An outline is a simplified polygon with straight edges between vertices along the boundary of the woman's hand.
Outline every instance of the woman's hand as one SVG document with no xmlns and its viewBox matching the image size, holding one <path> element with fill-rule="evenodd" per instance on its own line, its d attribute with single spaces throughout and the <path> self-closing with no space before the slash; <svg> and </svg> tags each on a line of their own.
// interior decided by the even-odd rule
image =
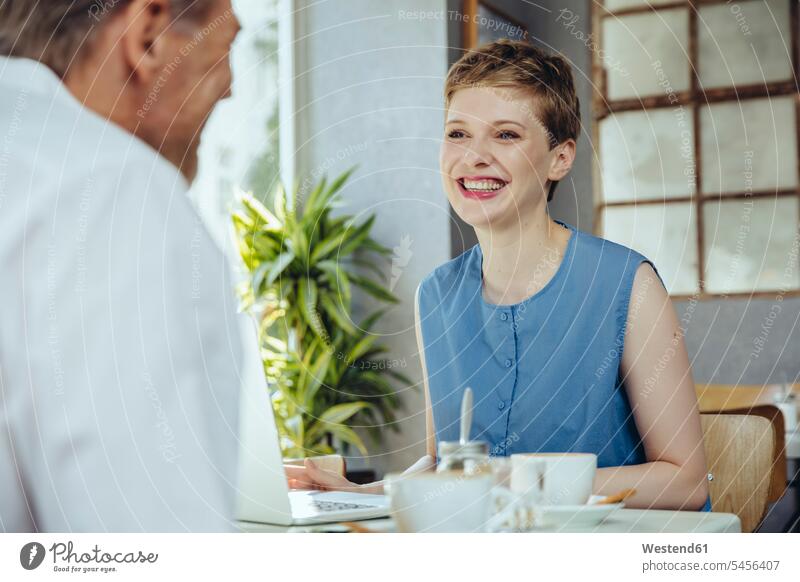
<svg viewBox="0 0 800 582">
<path fill-rule="evenodd" d="M 313 489 L 325 491 L 342 491 L 363 493 L 380 494 L 384 492 L 382 482 L 363 485 L 356 484 L 348 480 L 341 474 L 320 468 L 312 459 L 304 459 L 304 466 L 292 465 L 284 465 L 288 484 L 290 489 Z"/>
</svg>

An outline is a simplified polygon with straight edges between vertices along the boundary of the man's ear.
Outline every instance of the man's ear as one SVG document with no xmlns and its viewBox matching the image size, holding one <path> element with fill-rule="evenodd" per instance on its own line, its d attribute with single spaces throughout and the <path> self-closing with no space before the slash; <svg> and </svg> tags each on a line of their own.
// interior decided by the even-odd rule
<svg viewBox="0 0 800 582">
<path fill-rule="evenodd" d="M 569 172 L 574 162 L 576 150 L 576 142 L 572 139 L 568 139 L 556 146 L 553 150 L 553 156 L 548 176 L 548 180 L 554 182 L 562 180 Z"/>
<path fill-rule="evenodd" d="M 165 66 L 168 53 L 166 32 L 172 20 L 170 9 L 169 0 L 133 0 L 117 14 L 123 27 L 119 42 L 120 42 L 126 65 L 130 68 L 130 74 L 146 84 L 151 84 Z"/>
</svg>

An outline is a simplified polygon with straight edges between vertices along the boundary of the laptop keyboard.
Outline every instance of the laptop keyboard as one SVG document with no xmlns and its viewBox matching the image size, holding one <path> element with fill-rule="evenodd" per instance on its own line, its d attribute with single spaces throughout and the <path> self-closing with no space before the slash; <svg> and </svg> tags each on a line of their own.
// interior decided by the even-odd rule
<svg viewBox="0 0 800 582">
<path fill-rule="evenodd" d="M 361 504 L 327 501 L 315 500 L 311 504 L 320 511 L 325 512 L 345 510 L 373 508 L 376 506 Z"/>
</svg>

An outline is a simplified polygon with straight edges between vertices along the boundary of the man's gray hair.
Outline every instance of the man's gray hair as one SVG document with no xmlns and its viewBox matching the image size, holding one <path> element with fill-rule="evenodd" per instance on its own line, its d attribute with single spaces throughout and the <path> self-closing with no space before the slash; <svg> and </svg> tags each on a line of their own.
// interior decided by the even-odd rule
<svg viewBox="0 0 800 582">
<path fill-rule="evenodd" d="M 68 69 L 81 55 L 82 50 L 91 44 L 95 33 L 106 19 L 131 0 L 0 0 L 0 55 L 26 57 L 37 60 L 48 66 L 62 78 L 66 75 Z M 186 19 L 200 20 L 206 16 L 210 7 L 217 0 L 170 0 L 172 17 L 175 21 Z"/>
</svg>

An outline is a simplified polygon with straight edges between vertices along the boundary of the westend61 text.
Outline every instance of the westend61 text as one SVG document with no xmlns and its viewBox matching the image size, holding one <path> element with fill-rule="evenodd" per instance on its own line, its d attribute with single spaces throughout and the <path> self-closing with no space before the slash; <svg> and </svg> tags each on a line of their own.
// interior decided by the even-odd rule
<svg viewBox="0 0 800 582">
<path fill-rule="evenodd" d="M 707 544 L 703 544 L 695 543 L 697 544 L 677 545 L 666 545 L 642 544 L 643 553 L 670 553 L 674 554 L 693 553 L 708 553 Z"/>
</svg>

